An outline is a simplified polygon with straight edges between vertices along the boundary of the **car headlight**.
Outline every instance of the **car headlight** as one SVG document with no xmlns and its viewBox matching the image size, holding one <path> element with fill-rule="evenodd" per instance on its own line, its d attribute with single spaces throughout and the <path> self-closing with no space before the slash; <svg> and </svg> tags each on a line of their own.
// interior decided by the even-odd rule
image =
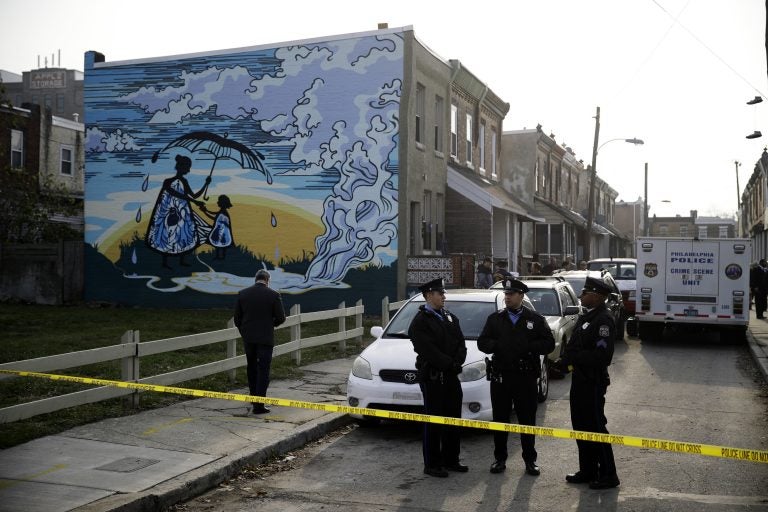
<svg viewBox="0 0 768 512">
<path fill-rule="evenodd" d="M 484 360 L 483 360 L 463 366 L 461 374 L 459 374 L 459 380 L 462 382 L 469 382 L 479 380 L 485 378 L 486 374 L 486 365 Z"/>
<path fill-rule="evenodd" d="M 353 364 L 352 371 L 352 375 L 356 377 L 368 380 L 372 380 L 372 374 L 371 367 L 368 361 L 367 361 L 361 357 L 357 357 Z"/>
</svg>

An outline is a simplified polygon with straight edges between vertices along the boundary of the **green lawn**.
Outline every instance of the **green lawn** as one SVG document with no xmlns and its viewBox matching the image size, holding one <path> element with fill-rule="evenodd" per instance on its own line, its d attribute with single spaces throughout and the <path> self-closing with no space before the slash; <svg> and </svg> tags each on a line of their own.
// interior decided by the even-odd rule
<svg viewBox="0 0 768 512">
<path fill-rule="evenodd" d="M 141 342 L 224 329 L 232 315 L 231 310 L 187 310 L 91 307 L 84 305 L 62 307 L 0 303 L 1 363 L 119 344 L 122 334 L 129 330 L 139 330 Z M 125 408 L 122 398 L 67 409 L 19 421 L 0 425 L 0 450 L 43 436 L 57 433 L 79 425 L 106 418 L 133 414 L 137 410 Z M 145 377 L 189 367 L 225 358 L 225 342 L 141 358 L 141 376 Z M 84 385 L 30 378 L 16 378 L 0 380 L 0 408 L 88 388 Z M 178 386 L 217 391 L 226 391 L 247 386 L 245 368 L 239 368 L 234 385 L 224 373 L 178 384 Z M 302 351 L 302 364 L 356 354 L 363 349 L 359 342 L 348 339 L 345 352 L 341 352 L 336 343 Z M 64 370 L 57 373 L 108 379 L 120 379 L 120 361 L 114 361 Z M 156 408 L 190 398 L 168 394 L 142 393 L 140 409 Z M 272 379 L 298 376 L 299 372 L 289 354 L 273 359 Z M 338 319 L 302 324 L 302 338 L 337 331 Z M 371 326 L 380 323 L 377 317 L 364 318 L 363 345 L 371 338 L 368 332 Z M 276 331 L 277 345 L 289 340 L 288 328 Z M 354 329 L 355 317 L 347 317 L 346 329 Z M 238 354 L 242 354 L 242 345 L 239 341 Z"/>
</svg>

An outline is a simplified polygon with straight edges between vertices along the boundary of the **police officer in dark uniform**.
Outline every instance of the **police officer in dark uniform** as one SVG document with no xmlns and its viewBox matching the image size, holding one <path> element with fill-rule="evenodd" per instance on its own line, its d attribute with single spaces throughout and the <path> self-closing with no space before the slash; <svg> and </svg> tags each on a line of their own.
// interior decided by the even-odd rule
<svg viewBox="0 0 768 512">
<path fill-rule="evenodd" d="M 509 422 L 513 403 L 518 422 L 524 425 L 535 425 L 538 400 L 537 378 L 540 372 L 540 355 L 554 351 L 555 343 L 551 330 L 543 316 L 523 306 L 523 298 L 529 287 L 517 279 L 508 278 L 503 281 L 506 308 L 490 315 L 477 342 L 479 350 L 494 356 L 487 370 L 490 384 L 493 420 L 497 422 Z M 502 473 L 506 468 L 508 432 L 494 431 L 494 454 L 495 460 L 490 469 L 490 473 Z M 536 462 L 535 435 L 521 434 L 522 457 L 524 461 L 526 473 L 535 476 L 541 474 Z"/>
<path fill-rule="evenodd" d="M 426 301 L 419 309 L 409 328 L 409 335 L 417 354 L 416 365 L 418 372 L 419 383 L 423 396 L 425 414 L 460 418 L 461 414 L 463 395 L 458 375 L 462 372 L 462 368 L 467 352 L 464 337 L 460 327 L 459 319 L 444 308 L 445 298 L 443 279 L 436 279 L 419 287 Z M 448 471 L 467 472 L 469 468 L 459 462 L 460 440 L 458 427 L 425 423 L 423 434 L 424 473 L 436 477 L 448 477 Z"/>
<path fill-rule="evenodd" d="M 570 407 L 573 430 L 607 434 L 607 420 L 604 413 L 605 395 L 610 381 L 607 369 L 611 362 L 614 350 L 615 324 L 605 302 L 612 290 L 600 279 L 587 277 L 581 295 L 581 302 L 587 311 L 580 316 L 565 350 L 563 358 L 555 363 L 561 371 L 573 371 L 570 393 Z M 611 444 L 577 440 L 579 459 L 579 472 L 565 476 L 568 483 L 588 483 L 591 489 L 604 489 L 617 487 L 620 483 L 617 474 Z"/>
</svg>

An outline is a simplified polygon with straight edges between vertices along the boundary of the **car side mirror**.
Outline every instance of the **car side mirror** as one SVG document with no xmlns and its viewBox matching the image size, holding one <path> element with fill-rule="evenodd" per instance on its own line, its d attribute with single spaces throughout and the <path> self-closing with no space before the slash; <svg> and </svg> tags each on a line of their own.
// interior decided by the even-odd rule
<svg viewBox="0 0 768 512">
<path fill-rule="evenodd" d="M 564 313 L 564 316 L 579 315 L 581 312 L 581 307 L 576 305 L 566 306 Z"/>
<path fill-rule="evenodd" d="M 370 330 L 370 334 L 375 338 L 377 339 L 381 337 L 384 331 L 383 327 L 379 326 L 372 326 Z"/>
</svg>

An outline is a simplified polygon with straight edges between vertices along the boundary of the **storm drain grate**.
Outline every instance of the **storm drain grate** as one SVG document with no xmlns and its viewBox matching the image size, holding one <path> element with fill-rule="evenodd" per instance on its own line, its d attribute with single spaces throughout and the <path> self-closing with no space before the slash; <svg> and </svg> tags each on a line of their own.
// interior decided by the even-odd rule
<svg viewBox="0 0 768 512">
<path fill-rule="evenodd" d="M 117 472 L 127 473 L 139 470 L 160 462 L 160 460 L 138 458 L 132 457 L 126 457 L 128 458 L 119 459 L 108 464 L 95 468 L 97 470 Z"/>
</svg>

